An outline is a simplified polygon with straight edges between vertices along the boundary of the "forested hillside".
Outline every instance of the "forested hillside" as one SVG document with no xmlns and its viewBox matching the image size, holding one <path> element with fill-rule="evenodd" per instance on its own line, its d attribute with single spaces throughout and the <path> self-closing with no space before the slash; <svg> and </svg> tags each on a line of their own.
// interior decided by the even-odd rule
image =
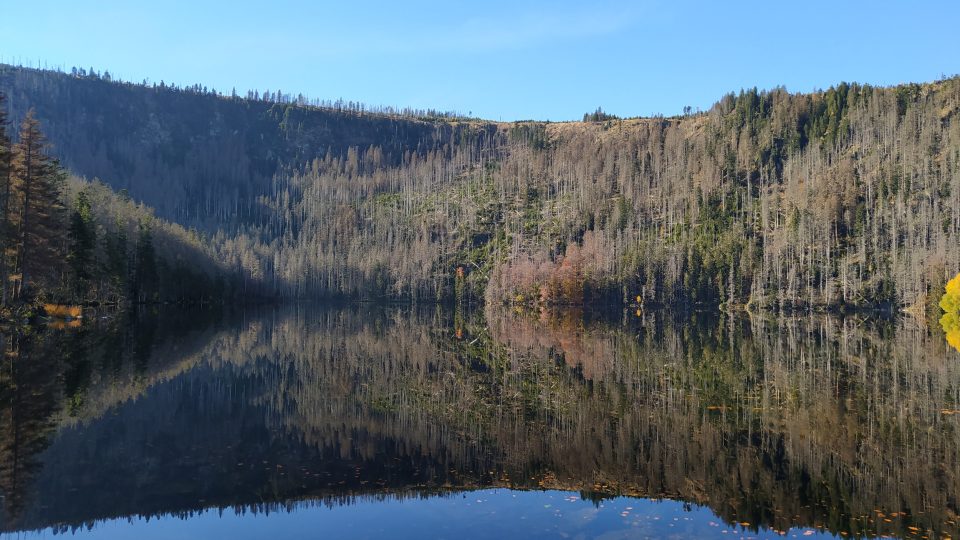
<svg viewBox="0 0 960 540">
<path fill-rule="evenodd" d="M 232 294 L 239 293 L 242 282 L 238 274 L 216 261 L 213 253 L 196 232 L 155 217 L 152 209 L 114 192 L 99 181 L 90 182 L 70 175 L 49 154 L 49 145 L 31 109 L 22 120 L 15 145 L 9 137 L 4 94 L 0 93 L 0 319 L 19 319 L 30 316 L 39 304 L 78 303 L 150 303 L 162 301 L 187 302 L 221 301 Z"/>
<path fill-rule="evenodd" d="M 725 96 L 707 112 L 670 118 L 618 119 L 598 110 L 583 122 L 498 124 L 448 117 L 364 111 L 360 106 L 315 106 L 274 91 L 244 99 L 203 89 L 117 83 L 102 75 L 60 73 L 1 67 L 0 92 L 8 93 L 13 120 L 33 107 L 63 164 L 76 174 L 99 180 L 158 210 L 159 215 L 199 229 L 221 266 L 242 275 L 248 291 L 287 297 L 477 301 L 564 304 L 634 302 L 709 307 L 723 304 L 785 310 L 925 307 L 960 266 L 960 78 L 886 88 L 847 84 L 811 94 L 749 90 Z"/>
<path fill-rule="evenodd" d="M 32 107 L 65 167 L 84 176 L 104 179 L 116 190 L 126 189 L 135 199 L 147 201 L 162 217 L 211 229 L 259 217 L 257 197 L 269 194 L 272 177 L 283 169 L 326 154 L 346 155 L 349 149 L 378 146 L 384 164 L 398 165 L 406 153 L 460 143 L 461 130 L 434 111 L 409 111 L 405 114 L 369 113 L 356 103 L 332 102 L 325 107 L 307 106 L 303 96 L 292 97 L 278 90 L 253 93 L 247 98 L 224 96 L 199 85 L 181 88 L 159 83 L 150 86 L 111 81 L 111 75 L 82 70 L 73 74 L 0 66 L 0 92 L 6 93 L 11 117 L 16 124 Z"/>
</svg>

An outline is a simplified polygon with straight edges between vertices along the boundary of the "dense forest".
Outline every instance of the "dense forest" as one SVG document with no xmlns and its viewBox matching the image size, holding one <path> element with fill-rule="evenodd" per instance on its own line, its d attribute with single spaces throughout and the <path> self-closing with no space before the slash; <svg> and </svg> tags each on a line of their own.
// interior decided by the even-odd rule
<svg viewBox="0 0 960 540">
<path fill-rule="evenodd" d="M 355 104 L 309 102 L 274 90 L 241 98 L 202 88 L 116 82 L 95 72 L 64 73 L 0 66 L 0 91 L 8 95 L 10 116 L 17 123 L 33 108 L 52 144 L 52 154 L 73 174 L 98 181 L 157 211 L 157 217 L 185 226 L 238 290 L 264 297 L 567 304 L 628 303 L 783 310 L 913 309 L 918 314 L 936 305 L 946 280 L 960 269 L 960 251 L 953 249 L 960 233 L 960 78 L 885 88 L 846 83 L 808 95 L 750 89 L 726 95 L 707 111 L 674 117 L 621 119 L 598 110 L 576 123 L 496 123 L 416 111 L 368 110 Z"/>
<path fill-rule="evenodd" d="M 90 302 L 115 304 L 166 301 L 197 301 L 221 299 L 228 293 L 225 278 L 229 273 L 213 260 L 213 253 L 199 242 L 197 235 L 180 226 L 155 218 L 152 209 L 134 203 L 123 193 L 116 193 L 98 181 L 88 182 L 68 174 L 48 152 L 49 146 L 37 120 L 30 110 L 23 119 L 14 144 L 8 134 L 4 95 L 0 92 L 0 297 L 3 308 L 29 313 L 30 306 L 40 302 Z"/>
</svg>

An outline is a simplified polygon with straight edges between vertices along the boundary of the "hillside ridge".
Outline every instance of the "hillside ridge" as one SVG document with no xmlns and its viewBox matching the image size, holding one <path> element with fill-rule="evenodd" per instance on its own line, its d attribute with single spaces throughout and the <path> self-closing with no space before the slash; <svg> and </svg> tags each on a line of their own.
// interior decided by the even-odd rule
<svg viewBox="0 0 960 540">
<path fill-rule="evenodd" d="M 929 304 L 960 265 L 955 245 L 960 227 L 960 122 L 960 78 L 887 87 L 843 83 L 809 95 L 751 89 L 725 95 L 710 110 L 684 116 L 618 119 L 604 114 L 599 122 L 494 122 L 457 118 L 423 119 L 313 108 L 286 103 L 219 97 L 203 90 L 125 85 L 94 78 L 0 66 L 0 90 L 10 96 L 11 118 L 34 107 L 61 161 L 76 174 L 100 180 L 157 209 L 158 216 L 205 232 L 218 259 L 243 274 L 244 282 L 266 296 L 539 304 L 661 304 L 696 309 L 722 305 L 752 309 L 893 309 Z"/>
</svg>

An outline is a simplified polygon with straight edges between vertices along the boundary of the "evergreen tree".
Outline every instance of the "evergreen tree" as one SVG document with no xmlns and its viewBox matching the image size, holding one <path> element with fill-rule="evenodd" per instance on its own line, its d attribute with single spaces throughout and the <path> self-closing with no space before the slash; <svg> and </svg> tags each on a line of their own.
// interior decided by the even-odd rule
<svg viewBox="0 0 960 540">
<path fill-rule="evenodd" d="M 21 126 L 19 141 L 14 148 L 13 171 L 11 179 L 11 219 L 15 233 L 15 242 L 12 246 L 13 267 L 19 278 L 13 292 L 13 298 L 20 298 L 31 285 L 54 284 L 62 273 L 63 206 L 60 200 L 60 187 L 64 180 L 64 175 L 58 163 L 45 153 L 46 141 L 31 109 L 27 114 Z"/>
<path fill-rule="evenodd" d="M 156 257 L 150 227 L 141 223 L 136 247 L 132 285 L 132 297 L 135 302 L 148 302 L 157 300 L 158 290 L 158 277 Z"/>
<path fill-rule="evenodd" d="M 116 232 L 104 236 L 104 253 L 105 257 L 104 266 L 104 272 L 107 278 L 110 288 L 122 295 L 124 290 L 124 286 L 127 282 L 128 272 L 128 260 L 126 228 L 118 216 L 116 223 Z"/>
<path fill-rule="evenodd" d="M 96 228 L 93 218 L 90 200 L 86 189 L 80 191 L 71 218 L 69 233 L 71 242 L 68 256 L 74 293 L 78 298 L 82 296 L 89 285 L 93 275 L 93 265 L 96 243 Z"/>
</svg>

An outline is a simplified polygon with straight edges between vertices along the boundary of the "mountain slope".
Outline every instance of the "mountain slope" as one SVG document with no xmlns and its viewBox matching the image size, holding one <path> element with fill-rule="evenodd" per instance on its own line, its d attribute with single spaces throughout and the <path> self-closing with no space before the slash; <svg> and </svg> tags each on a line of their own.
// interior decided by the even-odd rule
<svg viewBox="0 0 960 540">
<path fill-rule="evenodd" d="M 155 207 L 161 216 L 191 225 L 215 226 L 256 217 L 256 197 L 268 193 L 270 178 L 281 168 L 304 163 L 326 153 L 345 154 L 350 147 L 380 146 L 384 163 L 401 163 L 404 153 L 455 143 L 469 130 L 481 138 L 485 132 L 482 126 L 475 130 L 444 121 L 364 113 L 358 110 L 332 110 L 269 101 L 223 97 L 199 88 L 182 89 L 168 86 L 146 86 L 115 82 L 97 75 L 81 76 L 0 65 L 0 90 L 7 95 L 14 126 L 33 107 L 62 164 L 80 176 L 100 179 L 117 190 L 127 189 L 133 197 Z"/>
<path fill-rule="evenodd" d="M 708 307 L 723 304 L 785 310 L 883 308 L 925 305 L 960 266 L 960 252 L 955 249 L 960 221 L 960 78 L 888 88 L 846 84 L 811 94 L 751 90 L 725 96 L 708 112 L 691 116 L 552 124 L 532 122 L 498 124 L 443 118 L 427 120 L 221 97 L 205 92 L 114 83 L 102 79 L 7 67 L 0 70 L 0 91 L 9 92 L 14 117 L 35 106 L 63 162 L 82 175 L 95 176 L 158 209 L 160 215 L 212 231 L 211 244 L 221 262 L 240 270 L 257 291 L 285 296 L 431 300 L 450 299 L 553 304 L 632 302 Z"/>
</svg>

